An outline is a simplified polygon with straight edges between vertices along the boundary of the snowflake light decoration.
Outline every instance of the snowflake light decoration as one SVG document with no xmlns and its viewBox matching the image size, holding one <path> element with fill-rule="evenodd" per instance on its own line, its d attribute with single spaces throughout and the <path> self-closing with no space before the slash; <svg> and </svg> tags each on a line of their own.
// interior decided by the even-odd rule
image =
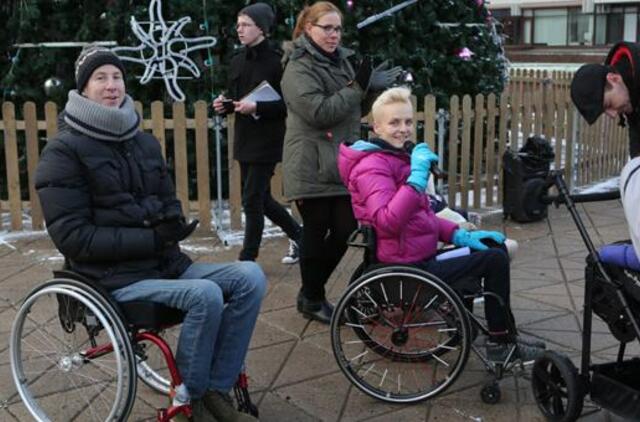
<svg viewBox="0 0 640 422">
<path fill-rule="evenodd" d="M 133 33 L 141 42 L 138 46 L 130 47 L 116 47 L 111 50 L 123 60 L 145 65 L 145 70 L 140 79 L 140 84 L 146 84 L 152 79 L 162 78 L 170 96 L 177 101 L 184 101 L 186 96 L 178 84 L 177 79 L 193 79 L 189 77 L 180 77 L 179 73 L 182 68 L 188 70 L 194 78 L 200 77 L 200 71 L 194 61 L 188 57 L 188 52 L 211 47 L 218 41 L 212 36 L 189 38 L 182 35 L 183 28 L 192 21 L 190 17 L 182 17 L 168 26 L 163 18 L 161 0 L 151 0 L 149 7 L 149 22 L 139 22 L 132 15 L 130 23 Z M 139 23 L 147 23 L 149 28 L 145 31 Z"/>
</svg>

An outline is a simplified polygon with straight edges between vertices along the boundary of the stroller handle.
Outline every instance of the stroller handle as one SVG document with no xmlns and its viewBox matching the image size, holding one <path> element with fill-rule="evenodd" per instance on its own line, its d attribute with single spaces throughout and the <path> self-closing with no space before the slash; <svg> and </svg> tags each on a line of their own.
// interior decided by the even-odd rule
<svg viewBox="0 0 640 422">
<path fill-rule="evenodd" d="M 562 169 L 550 171 L 546 181 L 546 189 L 542 192 L 547 192 L 549 187 L 554 186 L 558 187 L 561 193 L 557 195 L 552 195 L 542 194 L 540 199 L 543 203 L 548 204 L 554 203 L 556 207 L 562 204 L 567 204 L 569 199 L 573 203 L 597 202 L 602 201 L 615 200 L 620 198 L 620 193 L 618 189 L 602 192 L 578 194 L 569 194 L 564 181 Z M 560 185 L 563 185 L 564 189 L 560 189 Z"/>
</svg>

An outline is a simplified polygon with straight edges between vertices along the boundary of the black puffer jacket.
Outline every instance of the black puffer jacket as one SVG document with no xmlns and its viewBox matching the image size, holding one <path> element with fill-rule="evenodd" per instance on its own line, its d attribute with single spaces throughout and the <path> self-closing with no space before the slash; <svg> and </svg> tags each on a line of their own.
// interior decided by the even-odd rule
<svg viewBox="0 0 640 422">
<path fill-rule="evenodd" d="M 257 102 L 257 114 L 260 118 L 256 120 L 253 116 L 236 113 L 234 141 L 234 157 L 238 162 L 259 163 L 275 163 L 281 161 L 285 127 L 286 107 L 283 100 L 278 101 L 266 102 Z M 283 71 L 281 63 L 282 51 L 266 39 L 254 47 L 246 47 L 233 57 L 230 64 L 228 88 L 228 97 L 238 101 L 248 94 L 263 81 L 267 81 L 275 90 L 281 93 L 280 84 Z"/>
<path fill-rule="evenodd" d="M 177 245 L 166 249 L 157 248 L 151 223 L 161 215 L 181 215 L 181 210 L 157 140 L 151 135 L 139 132 L 131 139 L 119 142 L 97 140 L 76 131 L 66 125 L 61 118 L 59 134 L 49 141 L 42 153 L 36 176 L 36 187 L 43 209 L 48 232 L 56 246 L 67 259 L 72 270 L 99 281 L 109 291 L 147 278 L 176 278 L 192 263 L 188 256 L 182 253 Z"/>
</svg>

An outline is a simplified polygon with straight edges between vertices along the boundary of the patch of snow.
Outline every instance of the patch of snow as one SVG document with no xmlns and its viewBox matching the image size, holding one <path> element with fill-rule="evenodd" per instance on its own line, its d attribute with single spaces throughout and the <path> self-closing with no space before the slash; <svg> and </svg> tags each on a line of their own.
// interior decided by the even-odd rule
<svg viewBox="0 0 640 422">
<path fill-rule="evenodd" d="M 585 194 L 600 193 L 606 192 L 615 191 L 619 189 L 619 176 L 618 176 L 590 185 L 574 189 L 575 193 Z"/>
</svg>

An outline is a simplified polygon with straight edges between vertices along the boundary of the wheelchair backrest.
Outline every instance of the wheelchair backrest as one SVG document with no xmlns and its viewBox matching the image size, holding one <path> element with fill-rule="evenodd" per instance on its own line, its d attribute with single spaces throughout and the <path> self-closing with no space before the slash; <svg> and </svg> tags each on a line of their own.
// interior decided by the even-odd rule
<svg viewBox="0 0 640 422">
<path fill-rule="evenodd" d="M 350 236 L 347 242 L 348 246 L 362 248 L 364 249 L 363 260 L 366 268 L 377 263 L 378 263 L 376 251 L 376 233 L 374 227 L 367 225 L 360 225 Z"/>
</svg>

